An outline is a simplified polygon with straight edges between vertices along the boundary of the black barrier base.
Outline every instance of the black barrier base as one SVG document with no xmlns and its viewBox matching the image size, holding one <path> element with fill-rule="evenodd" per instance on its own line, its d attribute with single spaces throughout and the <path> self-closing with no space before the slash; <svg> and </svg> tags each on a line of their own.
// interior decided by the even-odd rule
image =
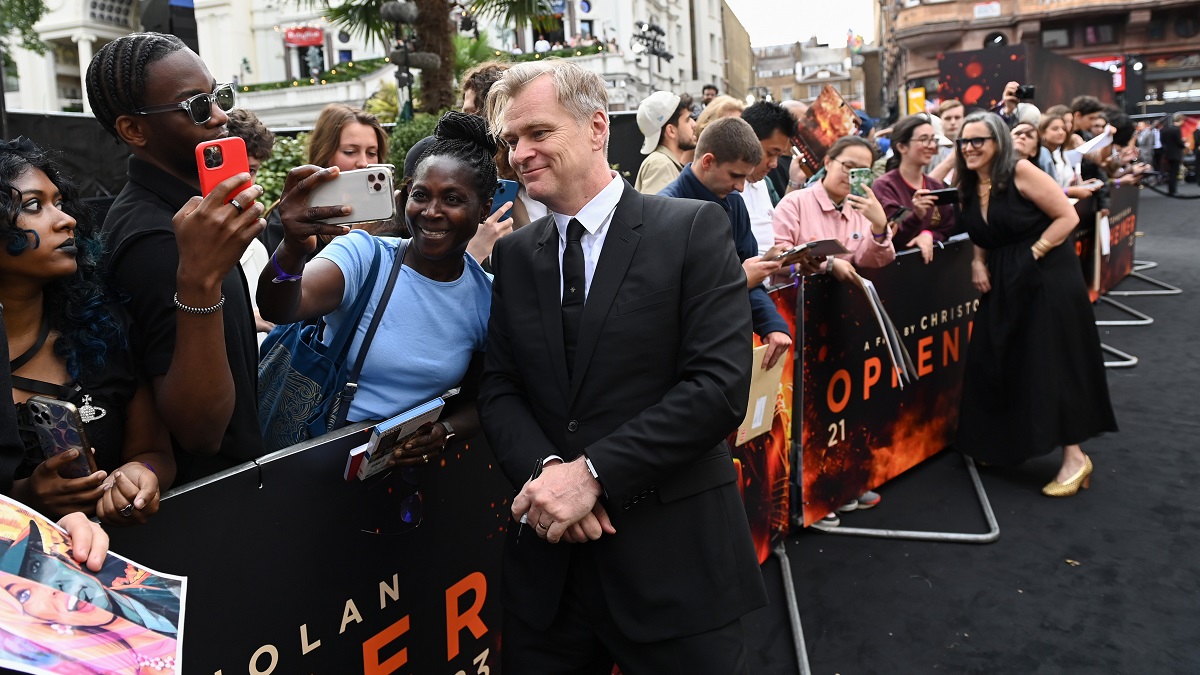
<svg viewBox="0 0 1200 675">
<path fill-rule="evenodd" d="M 1128 368 L 1136 366 L 1139 361 L 1138 357 L 1132 355 L 1103 343 L 1100 345 L 1102 352 L 1117 357 L 1121 360 L 1110 361 L 1112 360 L 1105 360 L 1103 365 L 1107 368 Z"/>
<path fill-rule="evenodd" d="M 811 670 L 808 660 L 807 651 L 795 588 L 794 579 L 784 541 L 778 541 L 771 552 L 779 559 L 785 597 L 793 638 L 798 667 L 798 672 L 802 675 L 811 675 Z"/>
<path fill-rule="evenodd" d="M 815 524 L 810 528 L 830 534 L 834 534 L 883 538 L 978 544 L 992 543 L 999 539 L 1000 530 L 992 508 L 983 487 L 973 460 L 968 456 L 962 455 L 989 528 L 988 532 L 979 534 L 935 532 L 902 530 L 844 527 L 825 527 Z"/>
</svg>

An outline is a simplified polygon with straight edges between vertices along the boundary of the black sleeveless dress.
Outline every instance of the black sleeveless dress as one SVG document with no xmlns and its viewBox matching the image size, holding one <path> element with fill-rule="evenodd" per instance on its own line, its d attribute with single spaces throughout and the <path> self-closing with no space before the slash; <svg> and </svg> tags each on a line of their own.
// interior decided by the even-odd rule
<svg viewBox="0 0 1200 675">
<path fill-rule="evenodd" d="M 1076 444 L 1101 433 L 1118 430 L 1109 397 L 1099 338 L 1079 259 L 1070 245 L 1058 246 L 1040 260 L 1034 260 L 1031 249 L 1052 220 L 1013 186 L 992 194 L 985 223 L 977 196 L 970 196 L 962 206 L 963 223 L 973 242 L 986 250 L 991 289 L 981 300 L 967 351 L 965 378 L 956 446 L 962 453 L 991 464 L 1013 464 L 1050 452 L 1063 445 Z"/>
</svg>

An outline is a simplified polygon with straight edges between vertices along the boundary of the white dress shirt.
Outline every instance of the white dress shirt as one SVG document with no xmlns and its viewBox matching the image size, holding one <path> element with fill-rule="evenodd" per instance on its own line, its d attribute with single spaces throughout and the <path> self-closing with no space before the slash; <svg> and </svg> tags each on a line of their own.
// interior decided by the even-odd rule
<svg viewBox="0 0 1200 675">
<path fill-rule="evenodd" d="M 763 254 L 774 245 L 775 241 L 773 223 L 774 206 L 771 201 L 769 190 L 765 178 L 753 184 L 747 179 L 744 190 L 741 194 L 749 215 L 751 229 L 756 241 L 759 255 Z"/>
<path fill-rule="evenodd" d="M 579 220 L 586 230 L 581 240 L 585 266 L 585 301 L 590 288 L 596 267 L 611 220 L 624 189 L 624 182 L 615 172 L 611 172 L 612 181 L 574 216 L 551 212 L 558 230 L 558 255 L 560 271 L 566 244 L 566 229 L 572 217 Z M 562 278 L 560 273 L 560 299 L 562 294 Z"/>
</svg>

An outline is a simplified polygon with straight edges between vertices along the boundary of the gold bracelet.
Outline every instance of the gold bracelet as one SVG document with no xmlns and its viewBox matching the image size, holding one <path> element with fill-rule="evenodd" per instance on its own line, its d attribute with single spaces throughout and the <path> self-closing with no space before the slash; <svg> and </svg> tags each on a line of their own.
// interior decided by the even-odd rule
<svg viewBox="0 0 1200 675">
<path fill-rule="evenodd" d="M 1048 252 L 1050 250 L 1054 248 L 1054 246 L 1044 238 L 1039 238 L 1034 245 L 1040 247 L 1044 252 Z"/>
</svg>

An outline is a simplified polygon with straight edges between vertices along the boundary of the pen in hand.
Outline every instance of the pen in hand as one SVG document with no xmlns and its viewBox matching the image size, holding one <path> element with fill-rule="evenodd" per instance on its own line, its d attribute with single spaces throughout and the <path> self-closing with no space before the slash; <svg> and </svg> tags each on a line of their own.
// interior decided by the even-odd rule
<svg viewBox="0 0 1200 675">
<path fill-rule="evenodd" d="M 535 462 L 534 470 L 527 482 L 531 482 L 540 477 L 544 464 L 544 458 L 538 458 Z M 516 537 L 518 543 L 524 527 L 528 521 L 528 511 L 520 517 L 518 531 Z"/>
</svg>

